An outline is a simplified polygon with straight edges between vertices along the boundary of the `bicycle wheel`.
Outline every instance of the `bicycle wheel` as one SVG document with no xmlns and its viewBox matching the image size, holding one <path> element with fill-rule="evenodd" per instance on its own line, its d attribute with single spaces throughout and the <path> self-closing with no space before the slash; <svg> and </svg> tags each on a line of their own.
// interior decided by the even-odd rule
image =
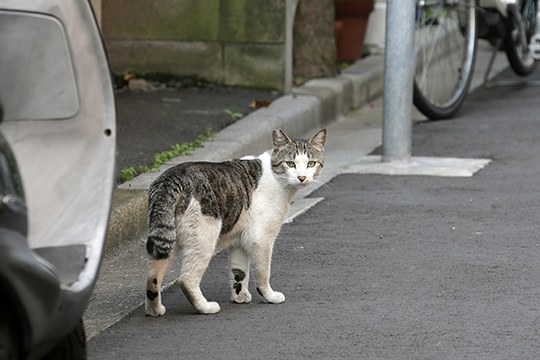
<svg viewBox="0 0 540 360">
<path fill-rule="evenodd" d="M 451 118 L 459 109 L 467 95 L 472 77 L 476 53 L 477 33 L 476 10 L 476 0 L 417 0 L 417 7 L 415 40 L 416 42 L 416 67 L 413 97 L 415 106 L 427 117 L 434 120 Z"/>
<path fill-rule="evenodd" d="M 526 0 L 524 1 L 519 1 L 514 5 L 508 5 L 507 28 L 506 35 L 504 41 L 505 47 L 505 51 L 511 67 L 516 74 L 522 76 L 526 76 L 532 73 L 536 67 L 536 63 L 529 50 L 529 46 L 531 38 L 534 34 L 536 27 L 536 22 L 537 0 Z"/>
</svg>

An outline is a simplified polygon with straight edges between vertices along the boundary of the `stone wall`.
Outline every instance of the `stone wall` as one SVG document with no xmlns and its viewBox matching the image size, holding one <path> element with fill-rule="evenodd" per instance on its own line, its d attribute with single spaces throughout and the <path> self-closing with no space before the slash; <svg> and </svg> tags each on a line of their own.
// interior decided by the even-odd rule
<svg viewBox="0 0 540 360">
<path fill-rule="evenodd" d="M 288 0 L 101 0 L 101 24 L 112 69 L 117 75 L 131 70 L 139 74 L 162 74 L 183 77 L 196 77 L 220 84 L 282 90 L 285 88 L 286 46 L 286 17 Z"/>
</svg>

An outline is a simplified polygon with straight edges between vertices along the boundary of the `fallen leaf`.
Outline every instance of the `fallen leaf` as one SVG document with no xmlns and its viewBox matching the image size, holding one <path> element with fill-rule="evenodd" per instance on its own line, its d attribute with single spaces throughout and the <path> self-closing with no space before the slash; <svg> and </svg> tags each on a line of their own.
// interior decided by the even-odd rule
<svg viewBox="0 0 540 360">
<path fill-rule="evenodd" d="M 257 109 L 263 107 L 267 107 L 272 103 L 269 101 L 259 100 L 255 100 L 251 102 L 250 107 L 250 108 L 255 109 Z"/>
<path fill-rule="evenodd" d="M 132 72 L 127 72 L 124 76 L 123 78 L 124 80 L 129 82 L 131 80 L 136 79 L 136 75 Z"/>
</svg>

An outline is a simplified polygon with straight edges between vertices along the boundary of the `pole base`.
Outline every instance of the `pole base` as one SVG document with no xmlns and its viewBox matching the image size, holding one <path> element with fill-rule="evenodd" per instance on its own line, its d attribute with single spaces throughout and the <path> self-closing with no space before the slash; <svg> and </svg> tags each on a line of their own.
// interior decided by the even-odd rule
<svg viewBox="0 0 540 360">
<path fill-rule="evenodd" d="M 342 169 L 341 174 L 370 174 L 393 175 L 417 175 L 428 176 L 451 177 L 471 177 L 478 171 L 485 167 L 491 160 L 487 159 L 478 159 L 423 157 L 413 157 L 407 162 L 382 162 L 381 156 L 366 156 L 359 162 Z"/>
</svg>

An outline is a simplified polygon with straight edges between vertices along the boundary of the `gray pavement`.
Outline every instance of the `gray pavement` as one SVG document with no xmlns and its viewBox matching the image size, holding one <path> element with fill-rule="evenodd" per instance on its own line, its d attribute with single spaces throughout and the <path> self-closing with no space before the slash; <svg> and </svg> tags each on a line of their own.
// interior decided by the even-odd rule
<svg viewBox="0 0 540 360">
<path fill-rule="evenodd" d="M 350 111 L 354 97 L 342 90 L 341 100 L 319 82 L 316 86 L 316 101 L 307 100 L 304 105 L 318 116 L 326 112 L 330 119 L 314 121 L 294 130 L 300 135 L 322 125 L 328 128 L 327 164 L 323 180 L 328 183 L 310 196 L 308 189 L 296 198 L 291 216 L 305 213 L 284 227 L 277 244 L 273 271 L 275 288 L 285 292 L 288 301 L 282 305 L 265 305 L 258 302 L 243 307 L 228 304 L 226 257 L 223 253 L 214 259 L 202 286 L 209 297 L 222 303 L 222 313 L 214 317 L 195 316 L 176 286 L 170 286 L 178 274 L 174 266 L 168 277 L 169 288 L 163 297 L 169 312 L 163 319 L 145 319 L 140 308 L 148 262 L 143 250 L 143 237 L 136 237 L 107 253 L 96 289 L 85 318 L 89 336 L 90 358 L 140 358 L 158 354 L 160 358 L 237 358 L 244 354 L 249 358 L 532 358 L 537 349 L 531 339 L 537 334 L 538 310 L 533 303 L 538 294 L 534 272 L 538 267 L 532 256 L 537 249 L 538 232 L 533 232 L 534 173 L 526 184 L 512 181 L 522 180 L 521 167 L 534 168 L 536 140 L 534 136 L 534 97 L 539 95 L 536 88 L 525 87 L 479 90 L 467 101 L 461 115 L 453 121 L 420 124 L 414 127 L 414 155 L 490 158 L 493 162 L 471 179 L 407 177 L 388 177 L 376 175 L 343 175 L 331 180 L 344 168 L 357 162 L 380 144 L 381 101 L 372 99 L 359 110 Z M 226 128 L 199 156 L 204 157 L 205 151 L 213 155 L 212 144 L 232 149 L 231 153 L 248 149 L 251 144 L 227 144 L 227 131 L 235 131 L 252 117 Z M 299 112 L 276 116 L 283 126 Z M 517 160 L 521 145 L 528 148 L 525 159 Z M 212 337 L 214 346 L 200 346 L 201 339 Z M 338 113 L 335 108 L 347 100 L 350 104 Z M 332 104 L 333 110 L 322 110 L 324 102 Z M 516 193 L 521 194 L 520 201 L 510 199 Z M 281 99 L 283 107 L 294 98 Z M 503 343 L 511 349 L 500 353 Z M 515 234 L 518 242 L 506 241 Z M 486 176 L 495 168 L 502 171 Z M 494 319 L 497 308 L 502 314 Z M 501 111 L 503 102 L 508 114 Z M 249 344 L 240 341 L 249 337 Z"/>
<path fill-rule="evenodd" d="M 147 318 L 140 306 L 114 325 L 95 336 L 88 342 L 90 359 L 141 359 L 150 357 L 164 359 L 464 359 L 537 359 L 540 352 L 538 337 L 540 333 L 540 229 L 538 225 L 540 162 L 539 87 L 516 86 L 510 88 L 478 89 L 471 95 L 457 118 L 450 121 L 417 123 L 413 129 L 413 155 L 434 157 L 487 158 L 492 162 L 472 177 L 460 178 L 425 176 L 339 175 L 307 197 L 322 200 L 290 224 L 284 226 L 276 244 L 273 260 L 273 286 L 287 295 L 286 303 L 278 305 L 263 304 L 255 293 L 252 305 L 228 304 L 227 254 L 216 255 L 201 286 L 207 297 L 222 304 L 222 313 L 210 316 L 196 315 L 176 285 L 165 291 L 163 300 L 169 311 L 163 318 Z M 372 104 L 329 126 L 328 162 L 341 161 L 345 164 L 360 162 L 365 151 L 362 144 L 376 134 L 380 119 L 380 101 Z M 138 291 L 142 302 L 143 281 L 136 289 L 119 287 L 116 292 Z M 499 78 L 515 78 L 509 70 Z M 531 78 L 540 79 L 539 70 Z M 342 147 L 351 146 L 352 154 Z"/>
</svg>

